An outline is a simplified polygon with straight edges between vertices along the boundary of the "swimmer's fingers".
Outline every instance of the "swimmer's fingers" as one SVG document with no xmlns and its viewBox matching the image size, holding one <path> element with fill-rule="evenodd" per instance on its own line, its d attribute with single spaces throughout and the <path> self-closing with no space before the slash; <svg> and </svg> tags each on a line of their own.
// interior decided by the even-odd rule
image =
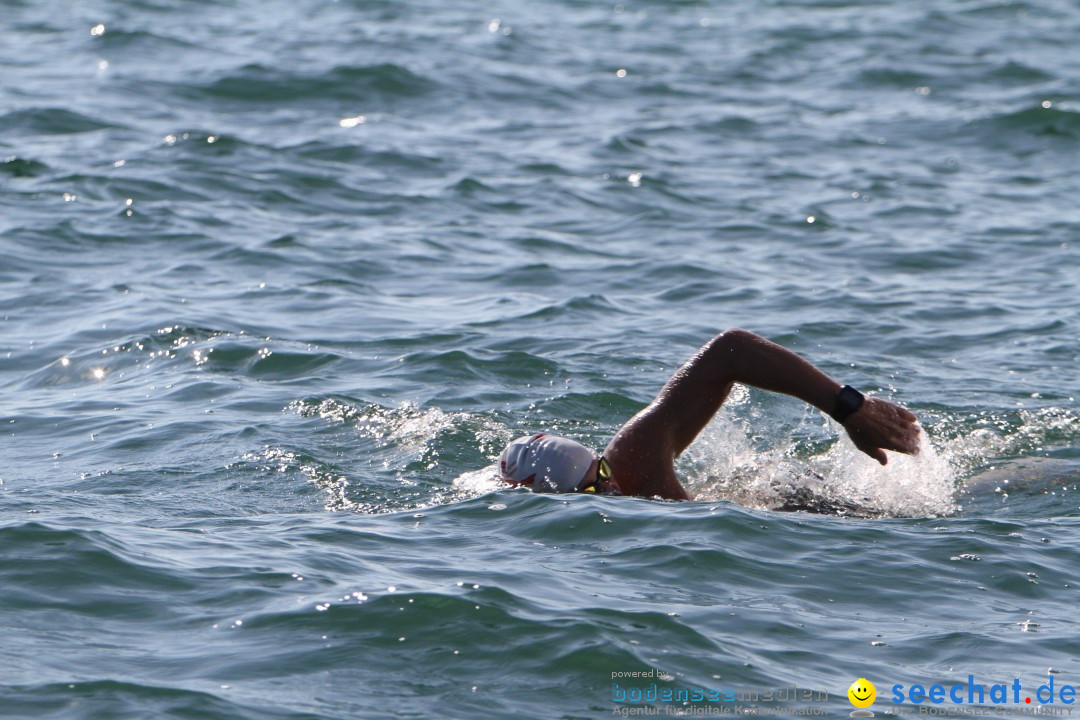
<svg viewBox="0 0 1080 720">
<path fill-rule="evenodd" d="M 888 449 L 913 455 L 918 453 L 920 449 L 919 435 L 921 430 L 917 423 L 917 417 L 908 410 L 886 401 L 879 401 L 887 407 L 890 423 L 888 439 L 892 442 L 882 446 Z"/>
<path fill-rule="evenodd" d="M 884 450 L 891 450 L 913 455 L 919 452 L 919 430 L 916 417 L 908 411 L 885 400 L 871 397 L 866 399 L 862 407 L 845 421 L 844 426 L 857 448 L 884 465 L 888 462 Z"/>
</svg>

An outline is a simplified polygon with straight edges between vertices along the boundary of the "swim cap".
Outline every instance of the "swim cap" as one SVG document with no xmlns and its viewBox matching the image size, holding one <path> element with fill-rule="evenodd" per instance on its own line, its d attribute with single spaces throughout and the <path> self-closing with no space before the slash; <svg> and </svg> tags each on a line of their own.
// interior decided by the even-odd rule
<svg viewBox="0 0 1080 720">
<path fill-rule="evenodd" d="M 592 451 L 577 442 L 563 437 L 540 433 L 530 436 L 524 436 L 511 442 L 501 453 L 499 466 L 504 480 L 514 485 L 524 485 L 536 492 L 575 492 L 595 458 Z"/>
</svg>

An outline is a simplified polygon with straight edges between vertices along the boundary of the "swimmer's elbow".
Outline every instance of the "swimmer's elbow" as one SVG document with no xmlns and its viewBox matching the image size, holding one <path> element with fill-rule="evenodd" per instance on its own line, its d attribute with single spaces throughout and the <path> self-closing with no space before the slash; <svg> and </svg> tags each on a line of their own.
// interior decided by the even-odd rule
<svg viewBox="0 0 1080 720">
<path fill-rule="evenodd" d="M 720 333 L 716 336 L 711 344 L 715 344 L 720 345 L 724 348 L 733 351 L 753 344 L 762 341 L 762 337 L 755 333 L 741 328 L 730 328 Z"/>
</svg>

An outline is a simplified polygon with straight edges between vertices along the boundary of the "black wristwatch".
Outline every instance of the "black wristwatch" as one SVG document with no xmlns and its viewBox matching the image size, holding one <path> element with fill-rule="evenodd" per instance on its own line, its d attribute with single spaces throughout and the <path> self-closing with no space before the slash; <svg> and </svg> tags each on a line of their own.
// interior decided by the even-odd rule
<svg viewBox="0 0 1080 720">
<path fill-rule="evenodd" d="M 833 408 L 829 415 L 838 422 L 842 423 L 862 406 L 865 400 L 865 396 L 857 390 L 850 386 L 845 385 L 838 393 L 835 399 L 835 403 Z"/>
</svg>

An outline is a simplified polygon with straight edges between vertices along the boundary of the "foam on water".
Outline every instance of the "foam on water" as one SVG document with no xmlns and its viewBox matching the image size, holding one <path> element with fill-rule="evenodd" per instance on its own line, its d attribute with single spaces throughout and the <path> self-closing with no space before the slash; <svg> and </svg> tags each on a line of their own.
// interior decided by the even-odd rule
<svg viewBox="0 0 1080 720">
<path fill-rule="evenodd" d="M 794 437 L 773 434 L 763 448 L 760 437 L 753 435 L 749 423 L 729 407 L 722 410 L 691 447 L 683 464 L 690 489 L 697 500 L 730 500 L 746 506 L 767 509 L 806 510 L 844 514 L 913 517 L 950 514 L 957 509 L 953 500 L 956 475 L 948 463 L 941 457 L 923 432 L 918 456 L 889 452 L 889 464 L 883 467 L 856 448 L 840 425 L 828 419 L 827 428 L 834 439 L 816 443 L 814 454 L 801 453 L 799 444 Z M 730 405 L 737 407 L 747 405 L 747 392 L 734 392 Z"/>
<path fill-rule="evenodd" d="M 1002 454 L 1075 429 L 1075 415 L 1055 408 L 1019 413 L 1019 424 L 995 432 L 977 423 L 973 430 L 965 421 L 935 418 L 937 424 L 922 433 L 919 455 L 911 456 L 889 452 L 889 464 L 883 467 L 856 449 L 839 425 L 819 415 L 821 440 L 808 444 L 788 434 L 755 435 L 745 414 L 750 394 L 737 385 L 730 400 L 677 463 L 684 482 L 697 501 L 726 500 L 756 509 L 799 510 L 858 516 L 922 517 L 953 514 L 963 510 L 956 497 L 973 470 L 986 467 Z M 329 398 L 294 402 L 289 408 L 304 417 L 318 417 L 331 425 L 346 426 L 360 438 L 373 442 L 371 457 L 380 478 L 364 478 L 369 487 L 381 478 L 382 499 L 361 501 L 345 474 L 297 460 L 294 454 L 278 449 L 265 448 L 261 460 L 294 465 L 328 496 L 327 508 L 365 512 L 390 512 L 457 501 L 489 492 L 508 490 L 498 479 L 493 458 L 519 430 L 485 414 L 446 411 L 409 402 L 390 408 L 372 404 L 360 405 Z M 447 479 L 442 453 L 461 453 L 459 442 L 470 448 L 469 456 L 488 463 Z M 955 427 L 967 427 L 959 437 Z M 402 495 L 402 487 L 416 491 Z"/>
<path fill-rule="evenodd" d="M 968 478 L 1004 457 L 1050 441 L 1069 440 L 1077 430 L 1075 413 L 1057 408 L 1018 412 L 1013 423 L 935 414 L 921 434 L 920 451 L 915 457 L 892 452 L 884 468 L 856 448 L 839 424 L 814 413 L 808 414 L 819 438 L 809 443 L 785 429 L 773 430 L 765 437 L 751 429 L 761 418 L 747 419 L 750 396 L 745 387 L 736 386 L 725 406 L 677 463 L 682 479 L 696 501 L 727 500 L 747 507 L 771 510 L 799 510 L 858 516 L 922 517 L 951 515 L 964 510 L 958 499 Z M 328 494 L 327 508 L 368 512 L 388 512 L 458 501 L 490 492 L 507 491 L 493 462 L 459 473 L 448 482 L 441 456 L 447 447 L 462 441 L 471 448 L 470 457 L 491 460 L 519 430 L 485 414 L 445 411 L 408 402 L 391 409 L 373 404 L 363 406 L 334 399 L 295 402 L 289 408 L 304 416 L 313 416 L 348 427 L 383 451 L 378 460 L 387 481 L 382 502 L 357 502 L 346 478 L 302 463 L 299 469 Z M 416 488 L 418 474 L 431 478 L 418 494 L 396 499 L 392 485 Z M 266 461 L 291 456 L 267 449 Z M 573 427 L 562 431 L 587 443 Z M 560 422 L 549 420 L 550 429 L 558 431 Z"/>
<path fill-rule="evenodd" d="M 377 474 L 364 473 L 361 488 L 353 487 L 347 477 L 315 463 L 297 463 L 294 455 L 275 448 L 266 448 L 260 456 L 266 462 L 282 457 L 290 461 L 321 490 L 327 494 L 327 509 L 375 513 L 402 511 L 418 507 L 455 502 L 495 488 L 460 485 L 425 479 L 439 475 L 443 452 L 454 452 L 453 448 L 464 442 L 478 453 L 488 456 L 499 451 L 512 436 L 509 428 L 483 415 L 464 412 L 447 412 L 435 407 L 422 408 L 409 401 L 390 409 L 373 403 L 360 405 L 333 398 L 319 400 L 299 400 L 287 408 L 304 417 L 317 417 L 334 425 L 347 427 L 362 443 L 372 447 L 367 453 L 368 463 Z"/>
</svg>

